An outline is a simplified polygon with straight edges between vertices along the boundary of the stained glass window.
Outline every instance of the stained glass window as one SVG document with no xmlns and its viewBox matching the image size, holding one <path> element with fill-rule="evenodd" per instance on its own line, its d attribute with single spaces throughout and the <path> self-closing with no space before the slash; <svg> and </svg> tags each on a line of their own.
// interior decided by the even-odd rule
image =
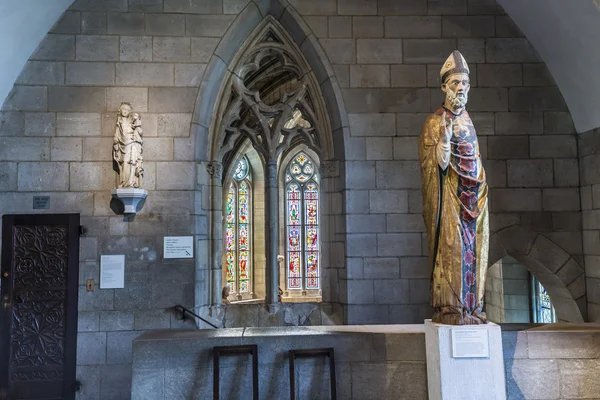
<svg viewBox="0 0 600 400">
<path fill-rule="evenodd" d="M 287 290 L 302 289 L 320 289 L 319 207 L 319 178 L 313 162 L 304 152 L 300 152 L 292 159 L 287 168 L 285 177 L 286 187 L 286 244 Z"/>
<path fill-rule="evenodd" d="M 233 178 L 228 189 L 225 207 L 225 246 L 226 282 L 230 287 L 232 294 L 243 294 L 252 292 L 250 280 L 252 264 L 251 259 L 251 228 L 252 188 L 250 168 L 248 161 L 245 157 L 238 161 L 234 169 Z"/>
<path fill-rule="evenodd" d="M 535 310 L 535 323 L 553 323 L 557 322 L 555 310 L 553 306 L 549 295 L 545 288 L 541 284 L 537 279 L 533 278 L 534 285 L 536 293 Z"/>
</svg>

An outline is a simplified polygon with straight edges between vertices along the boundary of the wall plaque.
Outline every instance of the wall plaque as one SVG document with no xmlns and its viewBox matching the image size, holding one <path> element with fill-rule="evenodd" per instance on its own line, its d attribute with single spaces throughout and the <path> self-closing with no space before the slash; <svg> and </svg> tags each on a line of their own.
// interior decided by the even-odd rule
<svg viewBox="0 0 600 400">
<path fill-rule="evenodd" d="M 101 255 L 100 276 L 100 288 L 103 289 L 124 288 L 124 279 L 125 255 Z"/>
<path fill-rule="evenodd" d="M 176 237 L 164 237 L 164 258 L 193 258 L 193 236 L 178 236 Z"/>
<path fill-rule="evenodd" d="M 487 329 L 470 329 L 460 327 L 462 328 L 454 328 L 451 330 L 452 340 L 452 354 L 453 358 L 489 358 L 489 338 Z"/>
<path fill-rule="evenodd" d="M 50 207 L 50 196 L 34 196 L 33 199 L 33 208 L 34 210 L 39 209 L 49 209 Z"/>
</svg>

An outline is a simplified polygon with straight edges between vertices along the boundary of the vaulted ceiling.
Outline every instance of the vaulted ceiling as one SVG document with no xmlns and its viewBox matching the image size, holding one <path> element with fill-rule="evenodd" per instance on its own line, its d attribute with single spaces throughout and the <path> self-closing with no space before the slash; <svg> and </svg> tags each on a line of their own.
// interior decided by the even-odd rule
<svg viewBox="0 0 600 400">
<path fill-rule="evenodd" d="M 497 0 L 532 43 L 546 63 L 561 91 L 569 107 L 578 132 L 583 132 L 600 126 L 600 0 Z M 55 22 L 71 3 L 73 0 L 1 0 L 0 5 L 0 47 L 0 99 L 5 99 L 26 61 Z"/>
</svg>

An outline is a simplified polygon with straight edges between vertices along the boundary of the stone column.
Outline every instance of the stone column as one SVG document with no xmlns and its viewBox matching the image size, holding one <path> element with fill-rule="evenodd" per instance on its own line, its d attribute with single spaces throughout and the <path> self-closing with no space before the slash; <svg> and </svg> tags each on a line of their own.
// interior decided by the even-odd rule
<svg viewBox="0 0 600 400">
<path fill-rule="evenodd" d="M 210 216 L 211 214 L 210 229 L 211 233 L 210 242 L 211 249 L 210 254 L 210 277 L 212 290 L 210 296 L 212 305 L 217 305 L 221 304 L 221 290 L 223 285 L 222 278 L 222 242 L 223 238 L 222 225 L 222 199 L 223 195 L 222 190 L 222 164 L 216 162 L 212 162 L 207 165 L 207 171 L 211 178 L 210 194 L 211 198 L 210 201 L 211 207 Z"/>
<path fill-rule="evenodd" d="M 266 286 L 266 304 L 274 304 L 278 302 L 279 274 L 278 258 L 279 240 L 279 227 L 278 194 L 277 171 L 277 161 L 270 161 L 267 163 L 265 214 L 267 219 L 266 246 L 266 255 L 267 261 L 265 278 Z"/>
</svg>

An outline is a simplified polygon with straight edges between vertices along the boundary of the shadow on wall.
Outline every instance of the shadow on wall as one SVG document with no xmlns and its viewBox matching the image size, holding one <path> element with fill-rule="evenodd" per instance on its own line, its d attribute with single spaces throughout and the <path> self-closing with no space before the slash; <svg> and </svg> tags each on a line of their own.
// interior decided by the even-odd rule
<svg viewBox="0 0 600 400">
<path fill-rule="evenodd" d="M 535 276 L 547 291 L 551 298 L 556 311 L 556 316 L 559 321 L 579 323 L 584 322 L 586 313 L 585 272 L 582 266 L 568 253 L 555 243 L 544 236 L 528 230 L 519 226 L 514 225 L 503 229 L 490 236 L 490 244 L 489 265 L 492 266 L 508 255 L 522 265 Z"/>
</svg>

